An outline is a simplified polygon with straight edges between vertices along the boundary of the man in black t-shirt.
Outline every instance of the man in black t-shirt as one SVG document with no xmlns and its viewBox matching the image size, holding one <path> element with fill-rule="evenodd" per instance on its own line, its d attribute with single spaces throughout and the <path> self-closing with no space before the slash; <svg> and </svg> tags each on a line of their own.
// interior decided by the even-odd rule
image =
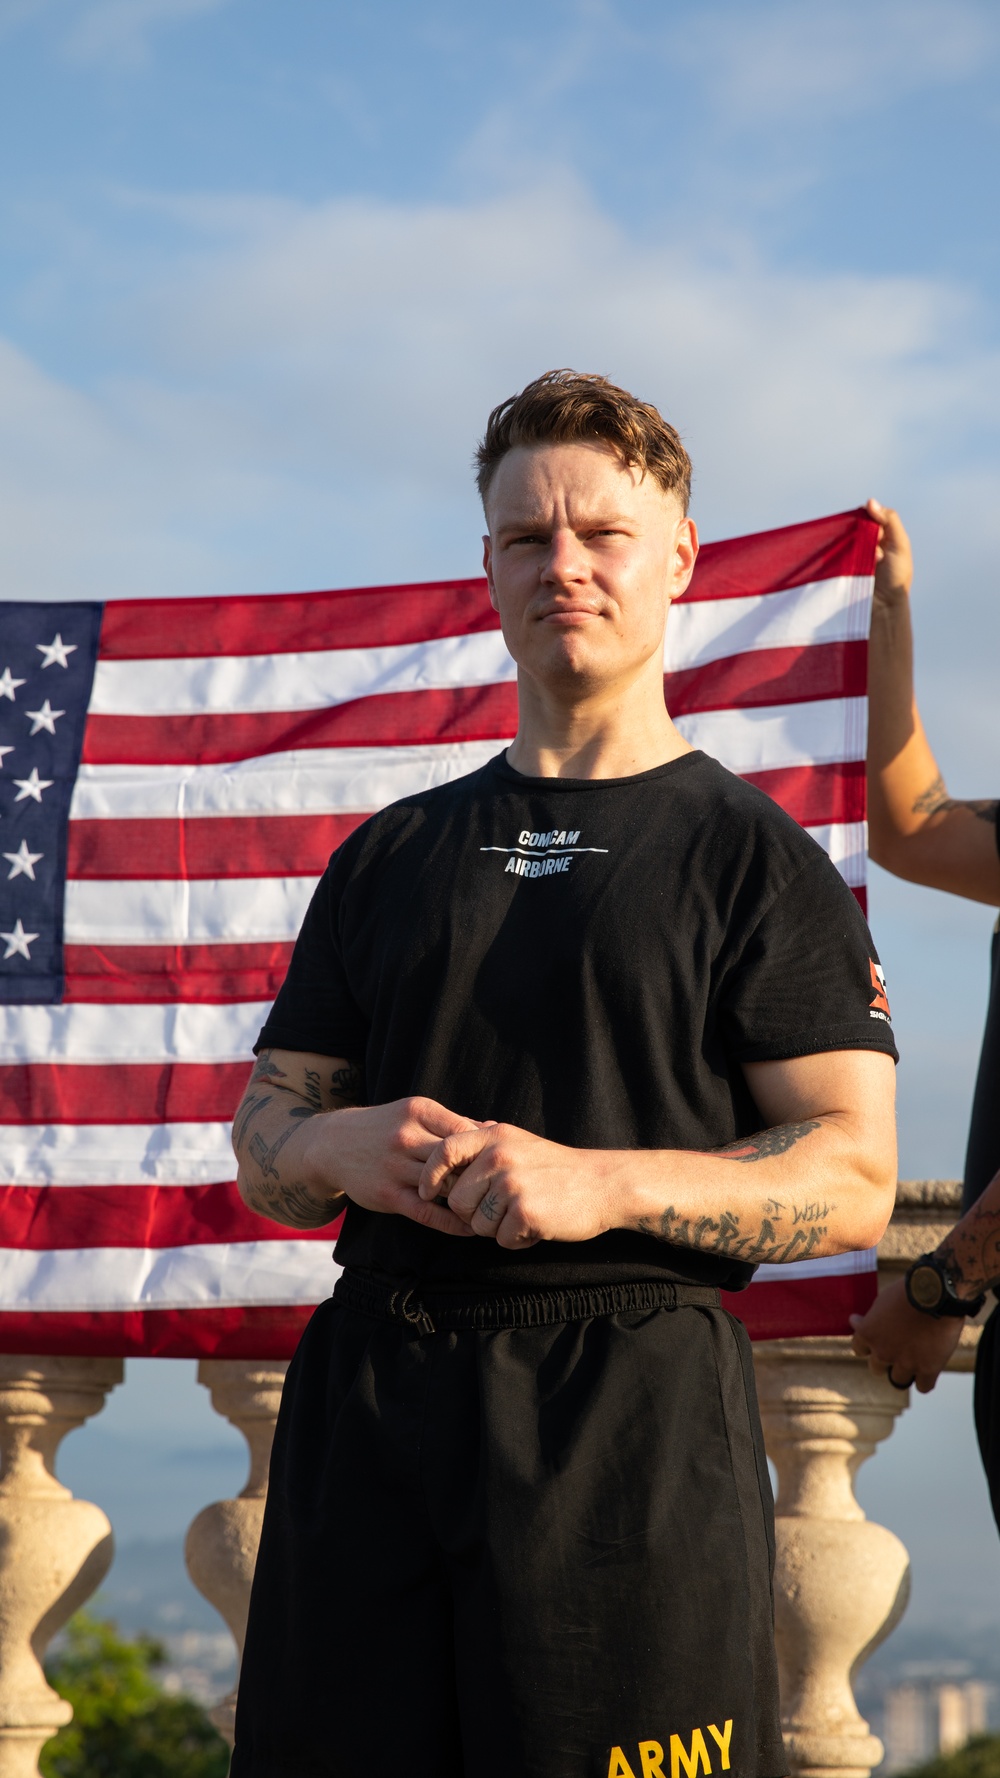
<svg viewBox="0 0 1000 1778">
<path fill-rule="evenodd" d="M 741 1289 L 760 1260 L 779 1263 L 872 1245 L 886 1226 L 894 1190 L 893 1042 L 878 961 L 857 904 L 822 850 L 768 799 L 686 744 L 663 705 L 663 634 L 669 603 L 688 586 L 698 542 L 687 508 L 690 466 L 678 436 L 655 410 L 600 378 L 553 371 L 492 412 L 479 456 L 488 586 L 519 675 L 517 739 L 478 773 L 395 804 L 361 826 L 334 855 L 307 914 L 285 984 L 265 1025 L 234 1133 L 245 1202 L 290 1226 L 319 1227 L 345 1211 L 335 1295 L 315 1314 L 290 1368 L 278 1426 L 240 1690 L 233 1778 L 310 1778 L 313 1773 L 418 1778 L 777 1778 L 784 1772 L 771 1627 L 772 1508 L 745 1331 L 719 1307 L 718 1288 Z"/>
<path fill-rule="evenodd" d="M 882 527 L 869 655 L 869 806 L 871 855 L 881 865 L 906 879 L 1000 907 L 1000 803 L 995 799 L 951 799 L 922 725 L 915 699 L 910 595 L 913 567 L 909 540 L 897 513 L 872 501 L 868 508 Z M 989 1001 L 965 1162 L 962 1218 L 932 1253 L 917 1260 L 905 1277 L 884 1290 L 865 1317 L 855 1319 L 855 1350 L 897 1387 L 930 1391 L 954 1351 L 966 1317 L 981 1310 L 986 1295 L 1000 1284 L 1000 936 L 993 931 Z M 995 1517 L 1000 1525 L 1000 1322 L 994 1312 L 983 1330 L 977 1353 L 975 1399 L 976 1425 Z"/>
</svg>

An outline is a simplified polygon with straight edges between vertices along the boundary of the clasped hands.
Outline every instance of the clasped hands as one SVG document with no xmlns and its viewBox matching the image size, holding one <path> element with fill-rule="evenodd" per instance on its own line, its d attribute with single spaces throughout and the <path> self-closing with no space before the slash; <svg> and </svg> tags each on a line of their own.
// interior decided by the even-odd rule
<svg viewBox="0 0 1000 1778">
<path fill-rule="evenodd" d="M 477 1121 L 459 1116 L 432 1100 L 417 1097 L 376 1107 L 347 1109 L 314 1119 L 305 1127 L 316 1142 L 336 1131 L 336 1155 L 325 1155 L 322 1173 L 356 1202 L 378 1212 L 399 1214 L 446 1234 L 492 1238 L 502 1247 L 521 1250 L 544 1240 L 585 1241 L 624 1223 L 627 1170 L 618 1151 L 578 1149 L 555 1143 L 509 1124 Z"/>
</svg>

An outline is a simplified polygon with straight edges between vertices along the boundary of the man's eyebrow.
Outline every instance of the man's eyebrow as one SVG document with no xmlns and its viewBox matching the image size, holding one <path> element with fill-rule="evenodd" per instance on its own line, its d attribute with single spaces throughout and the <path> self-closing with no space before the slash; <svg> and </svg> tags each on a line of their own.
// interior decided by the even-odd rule
<svg viewBox="0 0 1000 1778">
<path fill-rule="evenodd" d="M 536 514 L 519 516 L 497 524 L 498 535 L 517 535 L 551 531 L 554 523 L 549 515 Z M 577 528 L 588 530 L 599 530 L 636 522 L 634 518 L 620 512 L 612 512 L 587 517 L 577 521 Z"/>
</svg>

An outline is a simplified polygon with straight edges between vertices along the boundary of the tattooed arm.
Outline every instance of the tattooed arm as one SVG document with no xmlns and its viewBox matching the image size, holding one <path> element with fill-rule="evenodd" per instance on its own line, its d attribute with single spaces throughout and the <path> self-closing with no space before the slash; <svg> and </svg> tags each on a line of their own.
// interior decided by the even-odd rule
<svg viewBox="0 0 1000 1778">
<path fill-rule="evenodd" d="M 378 1212 L 402 1214 L 448 1233 L 466 1235 L 466 1227 L 445 1207 L 420 1201 L 416 1189 L 422 1164 L 439 1138 L 475 1125 L 427 1099 L 414 1098 L 374 1107 L 362 1106 L 363 1086 L 361 1069 L 347 1059 L 265 1048 L 258 1057 L 234 1121 L 233 1144 L 238 1162 L 237 1186 L 249 1209 L 295 1229 L 322 1227 L 341 1214 L 348 1198 Z"/>
<path fill-rule="evenodd" d="M 934 1318 L 913 1308 L 906 1297 L 904 1280 L 898 1279 L 882 1291 L 864 1317 L 852 1316 L 854 1331 L 853 1347 L 858 1356 L 866 1357 L 875 1374 L 886 1374 L 891 1368 L 896 1384 L 914 1383 L 921 1393 L 932 1389 L 958 1343 L 964 1323 L 960 1318 Z M 988 1289 L 1000 1289 L 1000 1172 L 935 1250 L 948 1270 L 958 1296 L 972 1300 Z"/>
<path fill-rule="evenodd" d="M 344 1208 L 344 1193 L 334 1188 L 324 1191 L 305 1176 L 300 1138 L 304 1123 L 319 1115 L 357 1105 L 362 1095 L 362 1071 L 348 1061 L 311 1054 L 264 1049 L 259 1053 L 234 1121 L 233 1145 L 239 1163 L 238 1186 L 246 1205 L 256 1212 L 292 1227 L 315 1228 L 333 1220 Z"/>
<path fill-rule="evenodd" d="M 950 797 L 922 725 L 914 693 L 912 624 L 909 591 L 913 571 L 909 540 L 897 514 L 870 501 L 868 510 L 882 524 L 868 659 L 869 675 L 868 809 L 871 856 L 885 868 L 902 877 L 993 905 L 1000 905 L 1000 860 L 996 840 L 997 799 L 959 800 Z"/>
<path fill-rule="evenodd" d="M 431 1202 L 442 1196 L 475 1234 L 491 1236 L 509 1248 L 529 1246 L 540 1240 L 584 1241 L 613 1228 L 635 1229 L 671 1243 L 754 1262 L 782 1263 L 874 1245 L 889 1222 L 895 1191 L 894 1069 L 890 1057 L 876 1052 L 846 1051 L 744 1066 L 765 1129 L 721 1152 L 582 1150 L 553 1143 L 507 1125 L 492 1125 L 446 1138 L 436 1147 L 423 1171 L 420 1192 Z"/>
</svg>

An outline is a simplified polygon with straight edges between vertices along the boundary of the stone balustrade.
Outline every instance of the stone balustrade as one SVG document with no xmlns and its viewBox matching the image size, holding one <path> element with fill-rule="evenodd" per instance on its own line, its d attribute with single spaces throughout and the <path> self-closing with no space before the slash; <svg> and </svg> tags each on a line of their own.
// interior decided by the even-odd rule
<svg viewBox="0 0 1000 1778">
<path fill-rule="evenodd" d="M 804 1778 L 864 1778 L 882 1757 L 882 1747 L 856 1709 L 851 1676 L 900 1620 L 908 1597 L 908 1552 L 890 1530 L 867 1521 L 854 1495 L 854 1475 L 890 1432 L 909 1399 L 852 1357 L 845 1338 L 803 1338 L 761 1343 L 754 1350 L 767 1449 L 777 1472 L 775 1610 L 785 1732 L 791 1765 Z M 112 1529 L 99 1506 L 75 1500 L 54 1474 L 62 1437 L 102 1408 L 107 1393 L 123 1379 L 120 1360 L 0 1357 L 0 1778 L 37 1778 L 39 1749 L 72 1712 L 46 1683 L 40 1662 L 53 1636 L 98 1587 L 112 1560 Z M 267 1461 L 286 1366 L 272 1362 L 202 1361 L 198 1375 L 217 1410 L 245 1435 L 250 1457 L 248 1481 L 238 1498 L 209 1505 L 194 1520 L 185 1543 L 189 1573 L 242 1646 L 265 1492 Z M 951 1181 L 901 1182 L 893 1221 L 879 1249 L 880 1284 L 891 1282 L 915 1257 L 937 1244 L 958 1213 L 959 1186 Z M 952 1368 L 971 1369 L 979 1329 L 966 1328 Z M 231 1740 L 235 1691 L 212 1712 L 218 1727 Z"/>
</svg>

